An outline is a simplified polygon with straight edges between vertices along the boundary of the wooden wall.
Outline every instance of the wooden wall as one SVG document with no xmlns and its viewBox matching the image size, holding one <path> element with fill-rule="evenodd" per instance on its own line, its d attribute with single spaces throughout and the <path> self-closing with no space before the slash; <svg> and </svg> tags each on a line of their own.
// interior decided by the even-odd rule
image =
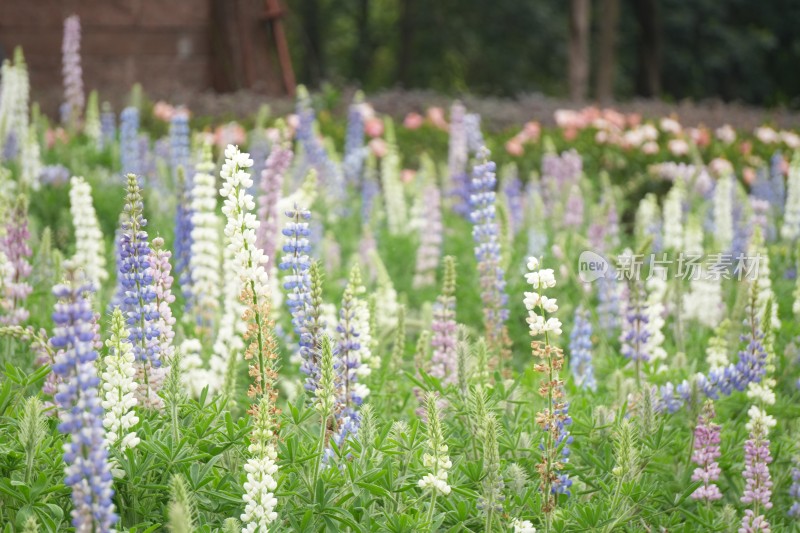
<svg viewBox="0 0 800 533">
<path fill-rule="evenodd" d="M 264 0 L 0 0 L 0 49 L 9 58 L 15 46 L 21 45 L 30 69 L 33 97 L 41 102 L 48 113 L 55 113 L 62 98 L 61 49 L 64 19 L 74 13 L 80 16 L 82 28 L 82 58 L 86 91 L 97 88 L 103 100 L 108 99 L 118 107 L 134 83 L 141 82 L 148 96 L 166 99 L 189 91 L 196 92 L 212 88 L 231 90 L 241 87 L 241 37 L 240 24 L 244 23 L 250 33 L 262 63 L 268 55 L 268 35 L 265 24 L 258 18 Z M 259 64 L 255 71 L 260 74 L 258 88 L 273 92 L 281 90 L 274 67 L 268 64 Z M 234 80 L 219 80 L 226 76 Z"/>
</svg>

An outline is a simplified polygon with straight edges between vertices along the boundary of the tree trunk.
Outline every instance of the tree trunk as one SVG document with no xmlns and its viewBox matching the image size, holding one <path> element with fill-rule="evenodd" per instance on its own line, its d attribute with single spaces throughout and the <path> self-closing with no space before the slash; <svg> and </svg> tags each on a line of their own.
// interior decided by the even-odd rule
<svg viewBox="0 0 800 533">
<path fill-rule="evenodd" d="M 638 26 L 637 69 L 637 81 L 636 86 L 637 94 L 647 97 L 657 97 L 660 93 L 661 86 L 660 82 L 661 38 L 660 19 L 658 9 L 658 0 L 632 0 L 633 7 Z"/>
<path fill-rule="evenodd" d="M 413 6 L 414 0 L 401 0 L 400 31 L 400 43 L 399 56 L 397 70 L 397 79 L 401 86 L 408 88 L 410 85 L 410 69 L 411 61 L 413 32 L 414 26 L 413 21 L 414 11 Z"/>
<path fill-rule="evenodd" d="M 589 31 L 591 0 L 570 0 L 570 22 L 569 27 L 570 31 L 569 54 L 569 84 L 570 98 L 576 101 L 585 100 L 588 90 L 589 68 Z"/>
<path fill-rule="evenodd" d="M 355 17 L 357 39 L 355 48 L 353 52 L 353 59 L 351 77 L 355 80 L 363 80 L 367 79 L 371 63 L 373 46 L 372 46 L 369 21 L 369 0 L 358 0 L 357 10 Z"/>
<path fill-rule="evenodd" d="M 619 15 L 619 0 L 601 0 L 600 27 L 598 50 L 598 59 L 596 77 L 596 96 L 599 101 L 606 102 L 614 99 L 614 88 L 616 73 L 616 45 Z"/>
<path fill-rule="evenodd" d="M 322 26 L 320 19 L 320 15 L 321 3 L 317 0 L 303 0 L 301 10 L 306 40 L 306 48 L 304 58 L 304 71 L 306 82 L 312 86 L 317 86 L 325 75 L 325 69 L 323 45 Z"/>
</svg>

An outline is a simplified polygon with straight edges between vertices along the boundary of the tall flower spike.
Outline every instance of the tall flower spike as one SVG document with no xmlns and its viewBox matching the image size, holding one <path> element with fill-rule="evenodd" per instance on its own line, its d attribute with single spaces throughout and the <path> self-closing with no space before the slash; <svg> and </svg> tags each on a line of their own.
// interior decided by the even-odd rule
<svg viewBox="0 0 800 533">
<path fill-rule="evenodd" d="M 569 455 L 569 444 L 573 441 L 566 427 L 573 423 L 568 414 L 569 403 L 565 402 L 563 382 L 557 373 L 563 368 L 564 360 L 563 351 L 551 344 L 551 337 L 562 334 L 561 321 L 551 315 L 559 309 L 556 300 L 543 294 L 544 290 L 555 287 L 556 281 L 552 269 L 540 269 L 539 260 L 530 256 L 527 264 L 529 272 L 524 276 L 534 291 L 525 293 L 524 303 L 528 311 L 528 322 L 531 336 L 544 335 L 544 341 L 534 340 L 531 344 L 533 355 L 539 361 L 534 364 L 534 371 L 545 374 L 538 393 L 547 399 L 547 406 L 535 416 L 536 423 L 545 433 L 541 447 L 543 454 L 537 468 L 544 497 L 542 511 L 547 514 L 554 509 L 555 499 L 552 495 L 560 493 L 568 494 L 572 482 L 563 471 Z"/>
<path fill-rule="evenodd" d="M 77 533 L 110 532 L 118 517 L 114 514 L 112 479 L 103 429 L 103 411 L 98 390 L 99 381 L 95 367 L 97 355 L 93 345 L 94 336 L 91 323 L 94 315 L 90 303 L 91 286 L 78 284 L 74 270 L 68 270 L 66 283 L 55 287 L 53 291 L 58 299 L 53 316 L 55 327 L 51 345 L 59 351 L 52 371 L 62 379 L 55 400 L 61 412 L 59 431 L 69 436 L 68 443 L 64 445 L 65 484 L 71 487 L 73 504 L 72 523 Z"/>
<path fill-rule="evenodd" d="M 127 107 L 122 112 L 120 116 L 120 154 L 122 171 L 123 175 L 128 173 L 136 175 L 140 174 L 142 171 L 140 149 L 138 136 L 139 124 L 139 110 L 135 107 Z"/>
<path fill-rule="evenodd" d="M 624 356 L 635 363 L 638 381 L 641 370 L 641 364 L 650 362 L 650 355 L 647 350 L 650 333 L 647 326 L 648 322 L 647 305 L 643 289 L 639 282 L 634 281 L 630 284 L 620 340 L 621 344 L 621 351 Z"/>
<path fill-rule="evenodd" d="M 0 147 L 6 148 L 15 141 L 20 142 L 28 135 L 29 127 L 29 115 L 30 85 L 27 68 L 21 46 L 14 49 L 13 62 L 4 61 L 1 74 L 3 82 L 0 88 Z M 6 158 L 10 159 L 17 156 L 15 148 Z"/>
<path fill-rule="evenodd" d="M 363 310 L 367 304 L 357 297 L 365 291 L 362 285 L 359 266 L 355 265 L 351 271 L 350 277 L 343 296 L 337 328 L 338 337 L 337 358 L 339 377 L 338 389 L 337 430 L 336 441 L 339 446 L 343 444 L 348 435 L 355 435 L 360 425 L 358 409 L 370 391 L 360 380 L 369 375 L 371 369 L 362 358 L 363 353 L 360 327 L 365 326 L 363 316 L 359 318 L 359 310 Z"/>
<path fill-rule="evenodd" d="M 102 128 L 100 116 L 99 98 L 96 90 L 92 90 L 89 94 L 86 109 L 84 128 L 84 132 L 88 138 L 92 141 L 98 150 L 102 149 Z"/>
<path fill-rule="evenodd" d="M 800 520 L 800 460 L 796 456 L 793 461 L 793 465 L 791 473 L 792 482 L 789 491 L 789 495 L 793 501 L 789 512 L 789 516 L 796 520 Z"/>
<path fill-rule="evenodd" d="M 204 145 L 202 160 L 196 167 L 191 194 L 191 208 L 192 226 L 191 253 L 189 257 L 189 270 L 191 271 L 193 284 L 192 291 L 193 304 L 191 308 L 196 320 L 196 325 L 199 335 L 209 338 L 218 320 L 222 282 L 221 277 L 222 254 L 221 245 L 221 225 L 217 213 L 216 182 L 212 173 L 214 169 L 210 145 Z M 233 296 L 238 299 L 238 295 Z"/>
<path fill-rule="evenodd" d="M 261 174 L 258 217 L 260 224 L 257 234 L 257 244 L 268 258 L 275 258 L 278 247 L 280 214 L 278 210 L 278 203 L 282 195 L 284 179 L 286 173 L 293 160 L 293 153 L 290 142 L 284 138 L 286 134 L 279 130 L 278 137 L 273 143 L 271 151 L 266 161 L 265 167 Z"/>
<path fill-rule="evenodd" d="M 714 232 L 716 248 L 721 252 L 728 252 L 732 246 L 734 229 L 733 224 L 733 207 L 734 187 L 735 179 L 732 174 L 728 173 L 720 177 L 715 188 L 713 201 Z"/>
<path fill-rule="evenodd" d="M 224 197 L 223 213 L 227 218 L 225 233 L 227 240 L 227 247 L 235 256 L 234 262 L 240 282 L 240 293 L 244 296 L 248 309 L 245 313 L 249 333 L 254 327 L 257 336 L 248 348 L 246 355 L 256 360 L 251 365 L 251 376 L 256 380 L 250 391 L 251 397 L 274 394 L 272 387 L 274 380 L 274 351 L 270 343 L 274 342 L 268 334 L 268 314 L 264 314 L 269 303 L 269 282 L 265 267 L 267 260 L 263 253 L 256 245 L 256 231 L 259 224 L 253 212 L 255 205 L 253 198 L 247 191 L 252 185 L 252 180 L 247 170 L 253 163 L 248 154 L 240 152 L 237 146 L 229 145 L 225 151 L 226 160 L 222 167 L 220 174 L 224 181 L 220 194 Z"/>
<path fill-rule="evenodd" d="M 177 188 L 176 192 L 175 237 L 174 241 L 175 251 L 175 270 L 186 305 L 189 311 L 193 302 L 192 294 L 193 286 L 193 273 L 191 269 L 191 256 L 193 244 L 192 231 L 193 217 L 191 209 L 193 184 L 186 174 L 186 169 L 180 165 L 176 170 Z"/>
<path fill-rule="evenodd" d="M 420 228 L 420 243 L 417 251 L 415 273 L 413 279 L 413 285 L 415 289 L 433 285 L 435 281 L 435 272 L 440 260 L 443 240 L 443 230 L 441 210 L 441 197 L 439 189 L 435 184 L 430 184 L 423 189 L 423 224 Z"/>
<path fill-rule="evenodd" d="M 684 184 L 682 180 L 676 180 L 667 195 L 664 202 L 663 217 L 663 244 L 665 248 L 675 251 L 679 251 L 683 248 L 684 238 L 683 215 L 683 205 L 686 196 Z"/>
<path fill-rule="evenodd" d="M 763 512 L 772 508 L 771 496 L 773 484 L 768 467 L 772 460 L 769 449 L 770 442 L 767 438 L 769 428 L 775 424 L 762 417 L 754 417 L 748 425 L 750 432 L 749 438 L 745 443 L 745 468 L 743 474 L 745 481 L 745 487 L 741 502 L 748 505 L 752 505 L 752 509 L 746 509 L 739 532 L 745 532 L 770 531 L 770 526 L 765 517 Z"/>
<path fill-rule="evenodd" d="M 24 306 L 24 302 L 33 290 L 28 282 L 32 269 L 29 259 L 32 255 L 32 251 L 28 243 L 30 236 L 28 225 L 27 200 L 24 196 L 20 196 L 12 210 L 6 225 L 6 231 L 0 242 L 0 248 L 5 256 L 12 273 L 4 287 L 5 297 L 10 307 L 7 314 L 0 318 L 0 323 L 7 325 L 19 325 L 27 320 L 30 313 Z"/>
<path fill-rule="evenodd" d="M 286 239 L 283 249 L 284 254 L 279 266 L 280 270 L 288 270 L 289 274 L 284 278 L 283 286 L 287 293 L 287 302 L 292 318 L 292 324 L 299 341 L 302 371 L 307 375 L 306 391 L 315 391 L 318 371 L 318 359 L 315 345 L 312 338 L 314 334 L 311 328 L 307 328 L 307 323 L 311 318 L 311 278 L 310 273 L 312 266 L 308 255 L 310 248 L 308 237 L 310 233 L 308 220 L 312 217 L 309 210 L 296 207 L 292 210 L 287 211 L 286 215 L 290 220 L 282 231 Z"/>
<path fill-rule="evenodd" d="M 468 216 L 469 210 L 470 182 L 467 171 L 468 147 L 465 120 L 466 108 L 456 100 L 451 107 L 448 153 L 448 164 L 449 182 L 448 195 L 453 197 L 453 208 L 455 212 L 463 216 Z"/>
<path fill-rule="evenodd" d="M 487 342 L 490 348 L 499 359 L 502 366 L 509 355 L 508 350 L 508 337 L 506 327 L 508 315 L 505 275 L 501 262 L 501 252 L 499 238 L 499 230 L 496 216 L 494 187 L 496 182 L 494 162 L 489 160 L 489 151 L 483 147 L 477 156 L 480 163 L 474 166 L 470 202 L 472 208 L 471 217 L 473 228 L 472 232 L 475 245 L 474 250 L 478 266 Z"/>
<path fill-rule="evenodd" d="M 170 305 L 176 300 L 172 292 L 173 277 L 171 275 L 171 266 L 169 261 L 172 253 L 164 248 L 164 238 L 158 237 L 152 240 L 151 264 L 155 297 L 154 301 L 159 315 L 156 321 L 159 334 L 158 338 L 160 359 L 165 363 L 169 364 L 174 354 L 175 348 L 173 343 L 175 334 L 173 328 L 175 322 Z"/>
<path fill-rule="evenodd" d="M 594 374 L 594 369 L 592 357 L 592 352 L 593 346 L 591 338 L 592 332 L 592 326 L 589 311 L 582 307 L 576 308 L 573 329 L 570 335 L 570 365 L 573 376 L 577 385 L 582 388 L 594 391 L 597 389 L 597 385 Z"/>
<path fill-rule="evenodd" d="M 437 395 L 432 392 L 428 392 L 425 397 L 427 426 L 426 450 L 423 456 L 423 466 L 430 471 L 418 481 L 418 486 L 425 490 L 431 490 L 434 495 L 438 493 L 446 496 L 450 494 L 451 488 L 448 482 L 448 472 L 453 466 L 448 454 L 448 447 L 442 430 Z"/>
<path fill-rule="evenodd" d="M 245 358 L 250 361 L 249 374 L 253 380 L 247 394 L 254 400 L 249 412 L 253 418 L 253 432 L 248 450 L 250 454 L 244 469 L 247 474 L 243 499 L 246 505 L 241 518 L 244 523 L 244 531 L 250 533 L 267 531 L 268 525 L 278 517 L 275 509 L 277 502 L 274 494 L 277 484 L 274 475 L 278 469 L 276 462 L 277 414 L 276 369 L 276 348 L 269 316 L 269 287 L 265 264 L 267 259 L 256 245 L 256 231 L 259 224 L 253 212 L 255 204 L 248 190 L 252 185 L 252 180 L 247 170 L 253 163 L 248 154 L 240 152 L 237 146 L 228 145 L 220 174 L 224 182 L 220 193 L 224 200 L 223 212 L 227 218 L 225 230 L 228 250 L 234 254 L 234 264 L 239 281 L 239 291 L 246 307 L 241 319 L 247 324 Z"/>
<path fill-rule="evenodd" d="M 479 501 L 479 507 L 486 515 L 486 524 L 485 531 L 493 531 L 493 518 L 502 514 L 504 497 L 503 492 L 504 484 L 500 470 L 500 461 L 498 445 L 499 426 L 493 414 L 487 413 L 484 417 L 483 424 L 484 456 L 483 460 L 484 466 L 483 493 Z"/>
<path fill-rule="evenodd" d="M 130 340 L 133 345 L 136 362 L 137 376 L 140 386 L 136 393 L 141 406 L 158 409 L 164 405 L 157 393 L 163 381 L 164 375 L 161 365 L 158 323 L 159 313 L 155 302 L 156 294 L 153 284 L 152 258 L 147 233 L 144 229 L 148 221 L 142 217 L 143 208 L 142 197 L 136 176 L 128 173 L 127 182 L 127 190 L 119 243 L 120 259 L 119 283 L 123 293 L 122 308 L 130 334 Z"/>
<path fill-rule="evenodd" d="M 364 116 L 362 112 L 364 95 L 359 90 L 355 95 L 353 101 L 349 107 L 346 132 L 343 166 L 346 182 L 350 185 L 356 185 L 360 183 L 367 151 L 364 145 Z"/>
<path fill-rule="evenodd" d="M 106 342 L 109 352 L 103 359 L 103 371 L 101 375 L 103 395 L 102 406 L 105 411 L 103 422 L 106 432 L 105 438 L 109 446 L 118 447 L 120 452 L 136 446 L 140 440 L 133 428 L 139 421 L 134 410 L 137 404 L 135 393 L 138 386 L 134 379 L 135 373 L 133 348 L 128 339 L 129 333 L 125 326 L 125 319 L 120 309 L 116 307 L 111 318 L 111 336 Z"/>
<path fill-rule="evenodd" d="M 721 426 L 712 422 L 716 415 L 712 401 L 707 401 L 698 419 L 694 432 L 694 449 L 692 455 L 692 461 L 699 466 L 693 471 L 692 482 L 702 481 L 703 485 L 697 488 L 691 495 L 692 499 L 712 501 L 722 499 L 722 494 L 717 485 L 713 482 L 719 479 L 721 472 L 717 459 L 721 456 L 720 447 Z"/>
<path fill-rule="evenodd" d="M 99 143 L 99 148 L 103 149 L 113 144 L 116 138 L 116 115 L 108 102 L 103 102 L 101 116 L 100 114 L 101 128 L 101 137 Z"/>
<path fill-rule="evenodd" d="M 405 190 L 400 175 L 400 157 L 396 142 L 394 126 L 392 121 L 388 116 L 385 120 L 386 154 L 381 158 L 380 169 L 380 175 L 383 192 L 387 226 L 391 235 L 398 235 L 405 234 L 408 230 L 408 211 L 405 196 Z"/>
<path fill-rule="evenodd" d="M 783 221 L 780 231 L 782 238 L 791 241 L 797 240 L 800 236 L 800 156 L 796 152 L 790 164 L 786 190 L 787 193 Z"/>
<path fill-rule="evenodd" d="M 66 113 L 67 123 L 73 127 L 77 126 L 83 113 L 85 100 L 80 53 L 81 29 L 80 19 L 77 14 L 65 18 L 64 25 L 62 52 L 62 71 L 64 84 Z"/>
<path fill-rule="evenodd" d="M 75 230 L 76 251 L 73 260 L 78 267 L 82 268 L 88 281 L 99 287 L 101 283 L 107 279 L 105 242 L 92 201 L 92 193 L 91 186 L 81 177 L 72 177 L 70 184 L 70 210 Z"/>
<path fill-rule="evenodd" d="M 300 86 L 297 91 L 297 102 L 296 111 L 298 119 L 298 125 L 296 131 L 296 137 L 303 150 L 304 159 L 298 168 L 303 173 L 312 168 L 316 170 L 321 186 L 333 192 L 341 190 L 342 182 L 341 170 L 331 158 L 323 143 L 318 137 L 315 130 L 316 116 L 308 92 L 304 87 Z"/>
<path fill-rule="evenodd" d="M 433 321 L 431 326 L 433 333 L 431 341 L 432 351 L 430 374 L 440 379 L 445 384 L 455 383 L 457 379 L 457 350 L 458 334 L 455 313 L 456 295 L 455 297 L 456 279 L 455 257 L 447 255 L 444 259 L 444 280 L 442 290 L 433 307 Z"/>
</svg>

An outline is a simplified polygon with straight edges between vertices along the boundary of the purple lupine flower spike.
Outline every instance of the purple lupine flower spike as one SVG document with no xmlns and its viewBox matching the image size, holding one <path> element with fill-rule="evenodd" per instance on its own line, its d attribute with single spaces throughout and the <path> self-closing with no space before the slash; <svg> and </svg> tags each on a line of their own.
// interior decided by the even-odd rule
<svg viewBox="0 0 800 533">
<path fill-rule="evenodd" d="M 574 149 L 560 154 L 550 153 L 543 155 L 541 174 L 542 194 L 548 214 L 552 214 L 553 207 L 562 204 L 565 194 L 568 194 L 572 186 L 578 183 L 583 169 L 581 156 Z"/>
<path fill-rule="evenodd" d="M 364 115 L 362 110 L 363 106 L 363 94 L 358 92 L 349 108 L 348 114 L 343 162 L 345 178 L 348 185 L 356 186 L 360 183 L 363 171 L 365 158 L 368 152 L 364 144 Z"/>
<path fill-rule="evenodd" d="M 432 184 L 423 189 L 424 207 L 423 219 L 425 223 L 420 233 L 420 243 L 417 252 L 415 272 L 413 280 L 413 287 L 418 288 L 433 285 L 435 281 L 435 272 L 440 260 L 443 237 L 443 231 L 441 211 L 441 196 L 437 186 Z"/>
<path fill-rule="evenodd" d="M 721 456 L 720 445 L 721 426 L 712 422 L 716 415 L 712 401 L 707 401 L 699 417 L 694 433 L 694 449 L 692 455 L 692 461 L 699 466 L 692 473 L 692 481 L 702 481 L 703 485 L 697 488 L 691 495 L 692 499 L 711 501 L 722 499 L 722 494 L 714 481 L 718 480 L 721 472 L 717 459 Z"/>
<path fill-rule="evenodd" d="M 279 137 L 273 142 L 272 149 L 261 174 L 258 216 L 260 224 L 257 230 L 257 244 L 272 262 L 276 256 L 280 232 L 279 227 L 280 213 L 278 213 L 278 203 L 281 197 L 285 175 L 293 159 L 293 153 L 290 142 L 283 138 L 283 133 L 278 133 Z"/>
<path fill-rule="evenodd" d="M 788 514 L 796 520 L 800 520 L 800 459 L 795 458 L 791 473 L 792 483 L 789 490 L 789 495 L 793 502 Z"/>
<path fill-rule="evenodd" d="M 18 325 L 26 321 L 29 316 L 29 311 L 22 305 L 33 290 L 28 281 L 32 269 L 29 259 L 32 255 L 32 251 L 28 243 L 30 236 L 28 225 L 27 202 L 26 197 L 20 196 L 17 201 L 8 220 L 6 227 L 6 233 L 0 241 L 0 245 L 13 272 L 12 278 L 6 281 L 4 300 L 7 306 L 6 313 L 0 317 L 0 323 L 8 325 Z"/>
<path fill-rule="evenodd" d="M 360 270 L 356 264 L 351 272 L 348 284 L 343 296 L 337 329 L 339 340 L 334 356 L 335 366 L 338 376 L 337 384 L 338 394 L 335 416 L 337 421 L 337 432 L 334 438 L 338 446 L 342 446 L 348 435 L 357 434 L 361 420 L 358 409 L 369 392 L 368 388 L 359 382 L 359 378 L 368 375 L 369 369 L 362 358 L 361 334 L 366 333 L 359 328 L 365 325 L 359 322 L 359 306 L 363 306 L 363 302 L 359 302 L 358 293 L 362 290 Z"/>
<path fill-rule="evenodd" d="M 193 213 L 191 205 L 192 201 L 192 183 L 183 166 L 177 169 L 177 198 L 175 218 L 175 271 L 185 303 L 186 311 L 191 310 L 193 299 L 192 287 L 191 254 L 193 241 L 192 232 L 194 227 L 192 219 Z"/>
<path fill-rule="evenodd" d="M 102 106 L 102 110 L 100 118 L 101 124 L 101 135 L 99 141 L 99 149 L 103 149 L 114 144 L 116 137 L 116 116 L 109 103 L 105 101 Z"/>
<path fill-rule="evenodd" d="M 457 326 L 455 314 L 456 296 L 455 298 L 456 279 L 455 260 L 451 255 L 444 258 L 444 279 L 442 291 L 433 306 L 433 314 L 431 346 L 433 351 L 431 361 L 430 375 L 441 379 L 443 384 L 455 383 L 457 379 Z"/>
<path fill-rule="evenodd" d="M 748 505 L 752 505 L 752 509 L 746 509 L 739 532 L 745 532 L 770 531 L 770 526 L 764 515 L 764 511 L 771 509 L 773 505 L 771 501 L 772 489 L 773 484 L 768 467 L 772 460 L 769 448 L 770 442 L 767 438 L 767 425 L 757 418 L 749 423 L 750 435 L 744 446 L 745 456 L 745 468 L 743 474 L 745 481 L 745 487 L 741 502 Z"/>
<path fill-rule="evenodd" d="M 628 296 L 620 341 L 622 343 L 621 352 L 625 357 L 633 361 L 646 362 L 650 361 L 650 355 L 647 351 L 647 341 L 650 335 L 646 326 L 648 322 L 647 305 L 644 296 L 644 292 L 640 285 L 634 284 L 628 292 Z"/>
<path fill-rule="evenodd" d="M 128 183 L 119 246 L 120 259 L 119 272 L 119 282 L 124 293 L 121 308 L 125 316 L 136 360 L 135 366 L 139 383 L 137 394 L 140 405 L 152 408 L 159 408 L 164 404 L 157 393 L 161 386 L 164 376 L 161 366 L 158 323 L 159 313 L 155 302 L 156 296 L 153 280 L 152 252 L 148 242 L 148 235 L 144 228 L 147 222 L 142 216 L 143 206 L 141 193 L 136 175 L 128 174 Z"/>
<path fill-rule="evenodd" d="M 582 388 L 594 391 L 597 389 L 592 358 L 592 326 L 589 313 L 583 306 L 576 308 L 574 322 L 574 327 L 570 335 L 570 342 L 569 347 L 570 359 L 569 363 L 574 378 L 577 385 Z"/>
<path fill-rule="evenodd" d="M 120 116 L 120 152 L 121 164 L 123 176 L 129 173 L 136 175 L 142 173 L 139 141 L 138 137 L 139 121 L 139 112 L 137 108 L 133 107 L 127 107 L 122 112 Z"/>
<path fill-rule="evenodd" d="M 488 344 L 500 357 L 501 361 L 505 359 L 507 342 L 506 322 L 509 314 L 504 271 L 501 265 L 501 254 L 498 224 L 496 218 L 494 187 L 496 183 L 494 162 L 488 160 L 489 151 L 483 147 L 477 158 L 483 162 L 474 166 L 470 201 L 472 209 L 471 216 L 475 246 L 474 250 L 477 261 L 480 278 L 481 296 L 484 306 L 484 321 Z"/>
<path fill-rule="evenodd" d="M 466 109 L 457 101 L 451 106 L 448 157 L 448 167 L 450 188 L 447 192 L 453 199 L 453 208 L 456 213 L 466 217 L 469 213 L 470 180 L 467 171 L 468 150 L 465 120 Z"/>
<path fill-rule="evenodd" d="M 171 267 L 170 260 L 172 253 L 164 248 L 164 238 L 157 237 L 152 240 L 151 264 L 155 297 L 154 301 L 158 312 L 157 325 L 159 333 L 159 356 L 163 362 L 168 363 L 174 354 L 175 349 L 173 343 L 175 334 L 173 328 L 176 321 L 172 314 L 170 305 L 175 302 L 175 297 L 172 293 L 173 276 L 171 274 Z"/>
<path fill-rule="evenodd" d="M 64 446 L 65 484 L 71 487 L 73 505 L 72 524 L 77 532 L 109 532 L 117 519 L 112 501 L 113 493 L 112 480 L 102 422 L 104 413 L 98 391 L 99 379 L 94 365 L 98 355 L 94 345 L 95 335 L 92 326 L 94 316 L 89 297 L 93 289 L 90 285 L 78 282 L 73 268 L 67 270 L 67 283 L 55 287 L 53 291 L 58 299 L 53 316 L 55 327 L 51 345 L 59 351 L 51 371 L 61 379 L 55 399 L 61 414 L 59 431 L 69 436 L 69 442 Z"/>
<path fill-rule="evenodd" d="M 62 48 L 62 70 L 64 86 L 64 92 L 66 113 L 65 114 L 66 122 L 75 127 L 80 120 L 83 113 L 85 102 L 85 97 L 83 83 L 80 51 L 81 31 L 80 19 L 77 14 L 65 18 Z"/>
</svg>

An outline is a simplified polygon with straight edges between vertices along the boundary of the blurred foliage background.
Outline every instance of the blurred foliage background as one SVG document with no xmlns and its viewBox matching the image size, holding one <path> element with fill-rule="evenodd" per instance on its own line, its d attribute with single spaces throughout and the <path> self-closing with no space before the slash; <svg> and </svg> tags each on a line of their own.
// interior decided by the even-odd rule
<svg viewBox="0 0 800 533">
<path fill-rule="evenodd" d="M 552 96 L 625 100 L 640 95 L 668 100 L 717 98 L 767 106 L 800 107 L 800 32 L 795 28 L 800 17 L 800 3 L 796 0 L 771 0 L 763 2 L 744 0 L 492 0 L 287 0 L 290 47 L 299 80 L 315 88 L 324 82 L 357 85 L 369 91 L 393 87 L 434 89 L 443 92 L 508 96 L 538 92 Z M 570 69 L 582 67 L 587 73 L 581 87 L 571 83 Z M 602 77 L 610 79 L 603 90 Z"/>
</svg>

